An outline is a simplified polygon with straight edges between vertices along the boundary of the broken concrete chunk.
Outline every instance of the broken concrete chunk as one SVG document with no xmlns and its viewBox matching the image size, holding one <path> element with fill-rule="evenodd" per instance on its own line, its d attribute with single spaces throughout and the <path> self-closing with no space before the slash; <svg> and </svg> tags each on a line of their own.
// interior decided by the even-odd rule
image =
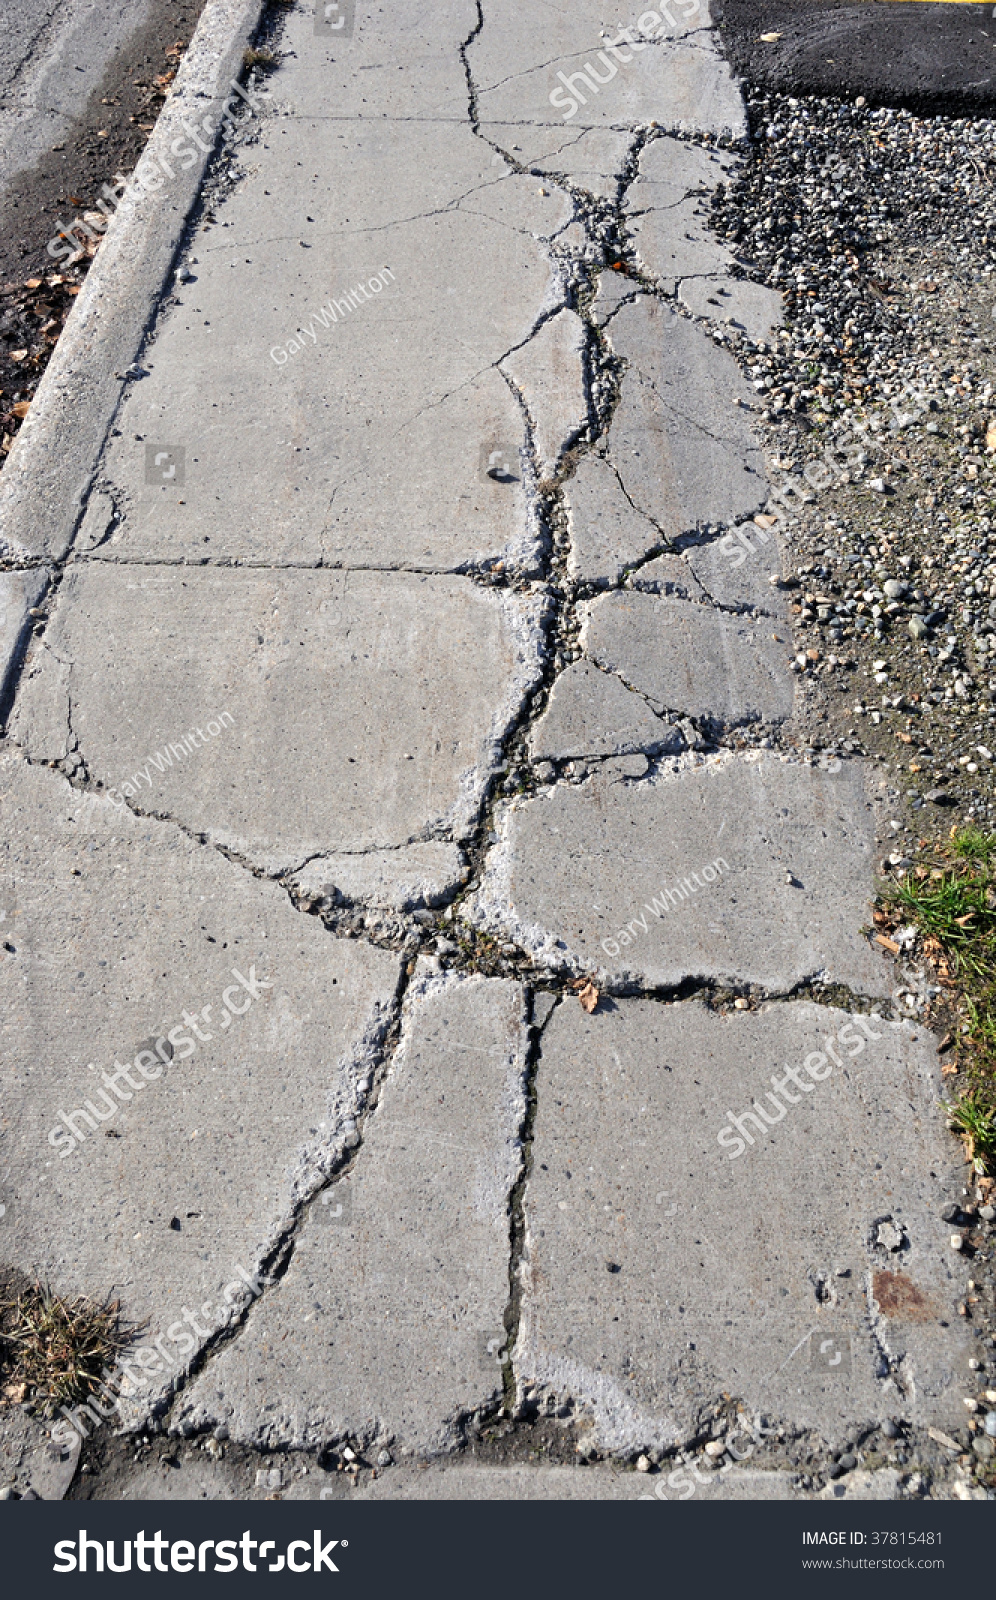
<svg viewBox="0 0 996 1600">
<path fill-rule="evenodd" d="M 696 1001 L 673 1004 L 624 999 L 587 1017 L 579 1006 L 560 1006 L 542 1035 L 532 1161 L 524 1201 L 527 1235 L 522 1271 L 522 1316 L 514 1360 L 518 1381 L 569 1401 L 592 1420 L 599 1447 L 620 1454 L 686 1440 L 698 1429 L 703 1411 L 725 1393 L 738 1396 L 747 1414 L 735 1446 L 742 1456 L 763 1445 L 746 1424 L 773 1414 L 792 1431 L 816 1429 L 833 1448 L 891 1402 L 914 1422 L 958 1423 L 968 1338 L 955 1307 L 960 1291 L 947 1266 L 944 1226 L 936 1215 L 936 1196 L 955 1176 L 957 1154 L 935 1110 L 942 1080 L 929 1033 L 803 1002 L 720 1015 Z M 910 1260 L 889 1273 L 871 1244 L 874 1218 L 899 1206 L 910 1232 Z M 874 1284 L 894 1277 L 896 1286 L 887 1312 Z M 854 1265 L 848 1280 L 832 1275 L 839 1260 Z"/>
<path fill-rule="evenodd" d="M 702 600 L 703 596 L 700 584 L 696 581 L 691 564 L 683 554 L 667 553 L 653 559 L 637 569 L 630 576 L 628 586 L 636 590 L 663 595 L 676 595 L 681 598 Z"/>
<path fill-rule="evenodd" d="M 399 911 L 441 904 L 463 881 L 466 870 L 466 859 L 456 846 L 438 842 L 411 845 L 396 851 L 375 851 L 352 855 L 330 855 L 311 861 L 291 875 L 293 880 L 306 895 L 340 897 L 375 908 Z"/>
<path fill-rule="evenodd" d="M 708 338 L 702 329 L 657 300 L 642 296 L 635 303 L 623 305 L 609 324 L 606 332 L 614 351 L 629 363 L 608 437 L 608 452 L 630 500 L 672 540 L 685 533 L 729 525 L 754 514 L 769 497 L 762 455 L 744 411 L 731 402 L 753 395 L 731 355 Z"/>
<path fill-rule="evenodd" d="M 599 275 L 597 293 L 592 309 L 592 316 L 596 324 L 603 327 L 615 313 L 624 301 L 633 299 L 640 291 L 640 285 L 625 273 L 608 265 Z"/>
<path fill-rule="evenodd" d="M 723 757 L 636 785 L 612 787 L 610 803 L 594 779 L 580 786 L 559 785 L 534 799 L 514 804 L 502 819 L 499 844 L 490 851 L 481 887 L 465 906 L 463 915 L 498 938 L 512 938 L 544 966 L 587 972 L 602 969 L 609 981 L 651 988 L 676 985 L 691 976 L 716 981 L 754 982 L 780 993 L 817 976 L 875 995 L 889 994 L 886 963 L 860 936 L 873 891 L 874 835 L 859 770 L 851 764 L 832 774 L 766 757 Z M 639 864 L 632 875 L 619 870 L 626 861 Z M 802 888 L 785 883 L 788 866 Z"/>
<path fill-rule="evenodd" d="M 728 608 L 757 610 L 788 623 L 790 597 L 788 591 L 771 584 L 771 575 L 782 571 L 782 555 L 773 531 L 748 522 L 734 533 L 705 544 L 690 546 L 684 551 L 684 559 L 707 595 L 718 604 Z M 786 632 L 786 647 L 792 641 Z"/>
<path fill-rule="evenodd" d="M 530 756 L 535 760 L 559 761 L 590 756 L 613 756 L 636 751 L 682 750 L 682 736 L 654 715 L 643 699 L 626 688 L 615 676 L 602 672 L 586 661 L 569 665 L 555 682 L 547 708 L 529 735 Z"/>
<path fill-rule="evenodd" d="M 652 210 L 631 220 L 628 229 L 641 269 L 658 282 L 665 293 L 673 296 L 681 280 L 721 272 L 730 260 L 728 254 L 718 243 L 705 218 L 699 216 L 702 204 L 697 200 L 686 200 L 667 210 Z"/>
<path fill-rule="evenodd" d="M 116 511 L 113 500 L 108 494 L 97 491 L 90 495 L 82 522 L 76 537 L 75 547 L 79 554 L 89 554 L 99 546 L 104 540 L 116 521 Z"/>
<path fill-rule="evenodd" d="M 528 413 L 534 423 L 538 473 L 541 480 L 553 478 L 563 453 L 575 439 L 587 420 L 583 362 L 585 339 L 584 325 L 574 311 L 564 310 L 545 322 L 527 344 L 512 353 L 504 364 L 523 398 Z"/>
<path fill-rule="evenodd" d="M 634 507 L 623 490 L 615 470 L 603 457 L 590 454 L 581 459 L 574 474 L 564 486 L 564 499 L 569 521 L 571 543 L 568 561 L 569 575 L 585 582 L 602 585 L 616 583 L 625 570 L 662 542 L 661 533 L 648 516 Z"/>
<path fill-rule="evenodd" d="M 170 568 L 96 564 L 69 572 L 34 675 L 23 684 L 17 714 L 18 735 L 38 760 L 59 756 L 49 738 L 64 740 L 68 696 L 74 730 L 90 774 L 105 785 L 115 805 L 174 817 L 272 872 L 290 871 L 309 856 L 397 847 L 430 831 L 464 834 L 475 825 L 480 800 L 500 755 L 500 741 L 541 671 L 540 598 L 478 587 L 466 579 L 398 574 Z"/>
<path fill-rule="evenodd" d="M 746 333 L 748 337 L 758 342 L 768 342 L 784 319 L 783 299 L 780 293 L 748 280 L 723 277 L 685 277 L 678 286 L 678 297 L 694 315 L 732 326 Z"/>
<path fill-rule="evenodd" d="M 646 695 L 657 706 L 707 720 L 723 728 L 750 721 L 779 722 L 792 714 L 795 682 L 786 662 L 790 641 L 774 639 L 770 620 L 728 615 L 713 607 L 672 597 L 654 599 L 644 593 L 620 592 L 597 598 L 585 607 L 581 643 L 590 658 Z"/>
<path fill-rule="evenodd" d="M 626 132 L 609 128 L 575 128 L 568 124 L 563 130 L 519 123 L 505 124 L 489 123 L 481 128 L 483 136 L 522 164 L 555 178 L 563 174 L 580 188 L 606 199 L 614 199 L 617 194 L 632 137 Z"/>
<path fill-rule="evenodd" d="M 342 1150 L 348 1123 L 360 1107 L 360 1089 L 392 1018 L 400 958 L 363 942 L 333 939 L 316 920 L 300 916 L 279 886 L 260 880 L 168 823 L 151 822 L 72 788 L 57 774 L 9 757 L 0 764 L 3 880 L 17 889 L 15 934 L 0 964 L 0 1056 L 4 1061 L 4 1260 L 63 1292 L 121 1296 L 124 1318 L 168 1351 L 144 1397 L 147 1407 L 198 1347 L 253 1298 L 253 1274 Z M 184 1331 L 183 1305 L 205 1306 L 197 1339 Z"/>
<path fill-rule="evenodd" d="M 728 150 L 709 151 L 700 146 L 660 134 L 645 144 L 640 154 L 637 174 L 627 191 L 625 210 L 630 214 L 675 208 L 679 203 L 693 197 L 699 205 L 706 201 L 719 183 L 728 179 L 740 164 Z"/>
<path fill-rule="evenodd" d="M 286 1274 L 258 1308 L 238 1343 L 223 1350 L 180 1400 L 176 1426 L 225 1422 L 233 1439 L 260 1445 L 316 1446 L 347 1435 L 371 1446 L 376 1438 L 392 1438 L 399 1449 L 435 1454 L 457 1444 L 460 1419 L 501 1393 L 509 1260 L 509 1197 L 519 1169 L 526 1047 L 523 993 L 516 983 L 464 977 L 432 977 L 422 962 L 406 999 L 401 1041 L 350 1172 L 314 1203 Z"/>
</svg>

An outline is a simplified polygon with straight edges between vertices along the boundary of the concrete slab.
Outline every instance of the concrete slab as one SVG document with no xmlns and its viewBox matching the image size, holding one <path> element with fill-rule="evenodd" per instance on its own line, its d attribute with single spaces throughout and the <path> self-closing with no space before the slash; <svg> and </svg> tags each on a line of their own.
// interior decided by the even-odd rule
<svg viewBox="0 0 996 1600">
<path fill-rule="evenodd" d="M 511 354 L 502 365 L 520 393 L 533 425 L 538 475 L 542 481 L 554 477 L 564 451 L 574 442 L 587 421 L 587 407 L 583 357 L 586 340 L 584 324 L 574 311 L 564 310 L 547 320 L 529 342 Z"/>
<path fill-rule="evenodd" d="M 178 1403 L 173 1426 L 184 1429 L 224 1422 L 235 1439 L 254 1443 L 320 1444 L 343 1437 L 392 1443 L 392 1453 L 432 1454 L 454 1448 L 463 1417 L 501 1390 L 500 1350 L 509 1291 L 509 1195 L 519 1167 L 526 1045 L 523 991 L 513 982 L 433 975 L 422 962 L 405 999 L 402 1039 L 376 1107 L 364 1125 L 362 1143 L 351 1171 L 331 1192 L 343 1213 L 314 1206 L 286 1273 L 263 1300 L 237 1344 L 223 1351 Z"/>
<path fill-rule="evenodd" d="M 640 592 L 617 592 L 596 599 L 583 608 L 582 646 L 588 656 L 605 670 L 616 673 L 660 708 L 704 719 L 721 729 L 754 721 L 778 723 L 791 716 L 794 700 L 794 679 L 789 666 L 790 631 L 773 632 L 770 620 L 731 615 L 707 604 L 698 604 L 671 596 L 654 599 Z"/>
<path fill-rule="evenodd" d="M 640 293 L 639 284 L 626 273 L 607 266 L 599 275 L 595 298 L 591 310 L 592 319 L 599 327 L 604 327 L 623 302 L 634 300 Z"/>
<path fill-rule="evenodd" d="M 705 1408 L 725 1392 L 793 1427 L 815 1429 L 833 1449 L 861 1422 L 898 1413 L 917 1423 L 956 1423 L 971 1339 L 956 1311 L 969 1265 L 952 1262 L 941 1206 L 956 1181 L 960 1155 L 936 1110 L 942 1080 L 932 1037 L 908 1024 L 872 1026 L 866 1039 L 847 1013 L 802 1002 L 719 1016 L 697 1001 L 673 1005 L 624 999 L 588 1017 L 578 1006 L 559 1007 L 543 1035 L 531 1166 L 524 1200 L 527 1237 L 522 1269 L 522 1319 L 514 1356 L 517 1380 L 572 1399 L 587 1408 L 602 1448 L 621 1451 L 688 1438 Z M 775 1125 L 739 1153 L 717 1142 L 752 1096 L 770 1109 Z M 875 1242 L 882 1217 L 898 1221 L 905 1243 L 896 1255 Z M 788 1066 L 805 1092 L 763 1097 Z"/>
<path fill-rule="evenodd" d="M 654 558 L 635 570 L 629 575 L 627 587 L 642 592 L 665 595 L 675 595 L 684 599 L 702 600 L 706 598 L 700 584 L 696 579 L 690 562 L 684 553 L 668 553 Z"/>
<path fill-rule="evenodd" d="M 674 295 L 681 280 L 724 273 L 733 258 L 708 225 L 708 196 L 736 164 L 727 153 L 711 152 L 670 138 L 660 138 L 643 147 L 638 173 L 626 196 L 627 230 L 635 248 L 640 268 L 656 280 L 667 295 Z"/>
<path fill-rule="evenodd" d="M 581 0 L 566 13 L 522 10 L 513 0 L 496 0 L 484 10 L 484 24 L 466 50 L 484 133 L 492 122 L 577 127 L 644 126 L 656 120 L 662 127 L 746 134 L 741 97 L 707 30 L 708 16 L 702 4 L 670 24 L 659 13 L 644 35 L 632 19 L 630 44 L 622 43 L 621 29 L 608 24 L 599 0 Z M 576 96 L 563 82 L 560 73 L 575 79 Z M 605 49 L 608 41 L 617 44 L 616 52 Z"/>
<path fill-rule="evenodd" d="M 47 588 L 50 574 L 42 568 L 26 571 L 14 571 L 0 572 L 0 717 L 5 714 L 14 679 L 30 634 L 31 627 L 30 608 L 35 607 Z"/>
<path fill-rule="evenodd" d="M 750 523 L 743 529 L 751 545 L 750 556 L 735 534 L 687 548 L 683 555 L 704 593 L 721 606 L 737 610 L 744 609 L 772 616 L 788 626 L 790 592 L 770 582 L 771 577 L 782 573 L 785 569 L 781 547 L 772 530 L 763 530 Z M 792 636 L 786 631 L 782 636 L 788 646 Z M 745 558 L 742 562 L 737 558 L 742 550 Z"/>
<path fill-rule="evenodd" d="M 608 436 L 608 452 L 630 500 L 672 540 L 684 533 L 735 523 L 759 510 L 769 497 L 762 455 L 745 413 L 731 402 L 754 396 L 732 357 L 704 334 L 703 330 L 658 301 L 642 295 L 634 303 L 622 305 L 608 325 L 607 334 L 614 351 L 629 364 Z"/>
<path fill-rule="evenodd" d="M 588 454 L 580 460 L 574 473 L 564 486 L 564 502 L 567 513 L 571 544 L 568 559 L 568 574 L 578 581 L 600 585 L 616 584 L 626 570 L 663 542 L 662 533 L 649 516 L 635 507 L 625 493 L 615 468 L 599 454 Z"/>
<path fill-rule="evenodd" d="M 14 952 L 0 966 L 0 1049 L 6 1066 L 0 1167 L 4 1175 L 3 1260 L 67 1293 L 119 1296 L 126 1320 L 147 1330 L 135 1343 L 161 1346 L 150 1393 L 161 1392 L 192 1351 L 251 1299 L 249 1280 L 342 1151 L 374 1051 L 389 1025 L 399 976 L 399 958 L 361 942 L 332 939 L 316 919 L 301 917 L 278 886 L 261 881 L 168 823 L 150 822 L 72 789 L 60 775 L 9 756 L 0 761 L 0 804 L 4 820 L 0 880 L 17 885 L 18 917 Z M 196 1339 L 181 1314 L 192 1305 Z"/>
<path fill-rule="evenodd" d="M 660 720 L 641 697 L 625 687 L 617 677 L 600 671 L 586 661 L 568 665 L 555 683 L 546 709 L 529 735 L 530 756 L 535 760 L 558 761 L 590 756 L 613 756 L 639 751 L 681 750 L 685 747 L 680 732 Z"/>
<path fill-rule="evenodd" d="M 59 759 L 75 737 L 91 776 L 105 784 L 115 804 L 171 816 L 272 872 L 286 871 L 319 854 L 393 848 L 450 829 L 460 838 L 472 827 L 504 733 L 540 673 L 540 598 L 476 586 L 465 579 L 411 575 L 96 565 L 69 571 L 60 592 L 59 609 L 26 680 L 13 723 L 18 740 L 38 759 Z M 190 747 L 177 742 L 195 729 Z"/>
<path fill-rule="evenodd" d="M 463 882 L 467 871 L 466 857 L 455 845 L 441 843 L 413 844 L 394 851 L 383 850 L 354 855 L 333 855 L 316 858 L 291 875 L 293 880 L 305 893 L 320 896 L 340 897 L 376 908 L 401 911 L 440 904 Z"/>
<path fill-rule="evenodd" d="M 579 786 L 559 785 L 539 797 L 510 807 L 499 821 L 499 842 L 490 852 L 480 888 L 464 905 L 467 919 L 505 938 L 514 937 L 541 966 L 600 973 L 612 984 L 635 983 L 644 989 L 676 985 L 688 977 L 757 984 L 780 993 L 817 975 L 878 997 L 890 993 L 885 958 L 872 950 L 858 931 L 868 920 L 873 887 L 874 832 L 860 767 L 850 763 L 832 774 L 757 753 L 745 757 L 679 758 L 668 775 L 607 791 L 593 778 Z"/>
<path fill-rule="evenodd" d="M 530 568 L 538 549 L 529 486 L 521 473 L 501 480 L 488 476 L 481 451 L 499 444 L 517 456 L 524 442 L 522 413 L 496 365 L 563 300 L 559 273 L 543 243 L 569 221 L 573 203 L 563 192 L 492 166 L 492 152 L 467 126 L 389 118 L 371 124 L 327 115 L 331 85 L 310 75 L 310 37 L 306 70 L 271 78 L 272 93 L 295 95 L 295 117 L 271 115 L 251 168 L 214 211 L 187 253 L 192 275 L 167 302 L 143 364 L 148 376 L 130 382 L 104 456 L 101 488 L 112 488 L 122 516 L 99 549 L 100 559 L 357 566 L 445 571 L 496 560 Z M 213 382 L 202 381 L 208 346 Z M 302 158 L 310 175 L 301 189 Z"/>
<path fill-rule="evenodd" d="M 678 286 L 678 298 L 694 315 L 739 329 L 756 342 L 769 342 L 784 319 L 784 308 L 781 294 L 762 285 L 724 275 L 713 277 L 683 277 Z"/>
</svg>

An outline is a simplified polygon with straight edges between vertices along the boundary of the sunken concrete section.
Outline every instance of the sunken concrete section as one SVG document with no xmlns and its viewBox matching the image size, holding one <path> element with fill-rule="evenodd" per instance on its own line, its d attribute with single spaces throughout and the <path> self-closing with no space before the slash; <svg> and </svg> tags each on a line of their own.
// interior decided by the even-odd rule
<svg viewBox="0 0 996 1600">
<path fill-rule="evenodd" d="M 113 1285 L 128 1322 L 148 1327 L 139 1345 L 163 1339 L 162 1361 L 151 1392 L 162 1390 L 203 1340 L 182 1319 L 191 1308 L 204 1335 L 214 1333 L 252 1298 L 247 1283 L 341 1153 L 392 1012 L 400 971 L 398 957 L 363 943 L 331 939 L 318 923 L 297 914 L 282 890 L 251 875 L 167 824 L 142 819 L 72 789 L 62 777 L 7 756 L 0 767 L 3 883 L 16 889 L 18 917 L 0 968 L 0 1048 L 6 1068 L 0 1164 L 6 1196 L 3 1260 L 68 1292 L 102 1298 Z"/>
<path fill-rule="evenodd" d="M 519 1386 L 537 1385 L 586 1409 L 603 1450 L 622 1453 L 686 1440 L 723 1392 L 838 1446 L 855 1424 L 891 1416 L 951 1428 L 964 1416 L 958 1375 L 966 1368 L 970 1339 L 956 1309 L 961 1292 L 940 1210 L 956 1179 L 955 1153 L 935 1112 L 942 1081 L 932 1041 L 923 1031 L 799 1002 L 721 1016 L 695 1001 L 670 1006 L 623 999 L 589 1017 L 578 1006 L 560 1006 L 544 1032 L 537 1078 L 537 1113 L 525 1202 L 527 1240 L 522 1269 L 522 1317 L 514 1359 Z M 729 1126 L 757 1100 L 772 1121 L 743 1122 L 748 1145 Z"/>
<path fill-rule="evenodd" d="M 599 598 L 586 608 L 581 644 L 590 658 L 640 691 L 660 710 L 679 711 L 722 728 L 749 722 L 782 722 L 791 715 L 794 697 L 793 679 L 786 656 L 789 634 L 773 634 L 770 622 L 726 615 L 714 608 L 671 597 L 654 599 L 641 593 L 618 593 Z"/>
<path fill-rule="evenodd" d="M 312 1206 L 288 1272 L 266 1297 L 240 1341 L 225 1351 L 182 1398 L 172 1425 L 180 1431 L 225 1423 L 233 1438 L 262 1444 L 317 1445 L 345 1437 L 391 1446 L 395 1454 L 436 1454 L 457 1444 L 463 1419 L 501 1393 L 505 1311 L 509 1296 L 509 1196 L 520 1167 L 519 1135 L 524 1115 L 525 1029 L 522 990 L 513 982 L 434 975 L 423 961 L 405 1001 L 402 1039 L 350 1171 Z"/>
<path fill-rule="evenodd" d="M 116 803 L 178 820 L 273 872 L 285 871 L 318 854 L 391 848 L 449 830 L 460 836 L 472 826 L 502 738 L 540 672 L 542 598 L 478 588 L 466 579 L 394 574 L 151 568 L 99 566 L 73 570 L 62 587 L 58 617 L 31 664 L 15 720 L 16 736 L 35 759 L 58 760 L 75 751 Z"/>
<path fill-rule="evenodd" d="M 873 826 L 860 768 L 849 764 L 833 774 L 758 754 L 742 757 L 723 756 L 692 766 L 687 756 L 655 780 L 608 788 L 595 777 L 580 786 L 559 784 L 539 797 L 511 807 L 502 820 L 500 842 L 490 854 L 481 886 L 463 912 L 476 926 L 518 941 L 542 965 L 601 971 L 612 984 L 678 985 L 687 977 L 755 984 L 780 993 L 817 976 L 875 996 L 888 993 L 885 963 L 858 931 L 869 920 L 872 877 Z"/>
</svg>

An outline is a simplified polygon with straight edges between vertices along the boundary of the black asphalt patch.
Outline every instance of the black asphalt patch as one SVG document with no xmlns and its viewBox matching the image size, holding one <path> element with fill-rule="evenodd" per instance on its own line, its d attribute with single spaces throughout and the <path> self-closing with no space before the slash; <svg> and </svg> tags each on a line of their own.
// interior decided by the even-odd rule
<svg viewBox="0 0 996 1600">
<path fill-rule="evenodd" d="M 864 95 L 871 105 L 902 106 L 920 114 L 936 113 L 986 115 L 996 108 L 996 7 L 992 4 L 931 4 L 905 0 L 864 0 L 856 5 L 837 0 L 712 0 L 711 13 L 720 24 L 721 45 L 736 75 L 762 88 L 789 94 L 850 97 Z M 779 39 L 765 42 L 761 35 L 780 34 Z"/>
</svg>

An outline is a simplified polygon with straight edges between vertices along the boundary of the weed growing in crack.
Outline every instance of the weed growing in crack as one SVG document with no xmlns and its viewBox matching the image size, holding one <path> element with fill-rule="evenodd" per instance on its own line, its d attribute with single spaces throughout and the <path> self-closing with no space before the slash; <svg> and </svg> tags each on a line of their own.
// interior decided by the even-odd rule
<svg viewBox="0 0 996 1600">
<path fill-rule="evenodd" d="M 17 1403 L 30 1399 L 47 1416 L 52 1417 L 60 1406 L 84 1402 L 97 1391 L 102 1375 L 129 1343 L 134 1331 L 121 1328 L 119 1301 L 107 1299 L 100 1303 L 81 1296 L 65 1298 L 54 1293 L 47 1285 L 37 1281 L 17 1290 L 12 1297 L 0 1301 L 0 1368 L 4 1381 L 3 1393 L 7 1399 Z"/>
<path fill-rule="evenodd" d="M 912 868 L 901 882 L 883 892 L 875 916 L 876 925 L 894 930 L 902 920 L 916 929 L 920 952 L 934 970 L 945 1001 L 955 1017 L 956 1062 L 945 1074 L 965 1073 L 965 1088 L 950 1112 L 952 1126 L 961 1133 L 977 1172 L 996 1171 L 996 835 L 971 826 L 952 830 L 949 841 Z"/>
</svg>

